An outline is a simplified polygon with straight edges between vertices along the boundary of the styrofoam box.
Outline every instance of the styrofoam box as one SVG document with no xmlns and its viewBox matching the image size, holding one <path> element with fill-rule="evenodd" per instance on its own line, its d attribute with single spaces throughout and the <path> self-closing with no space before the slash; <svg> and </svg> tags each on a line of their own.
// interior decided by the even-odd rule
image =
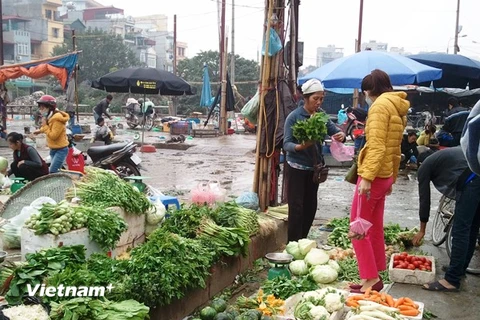
<svg viewBox="0 0 480 320">
<path fill-rule="evenodd" d="M 285 315 L 281 316 L 276 316 L 276 320 L 296 320 L 296 319 L 294 315 L 294 311 L 295 307 L 299 301 L 303 299 L 304 292 L 293 295 L 285 301 Z M 330 318 L 327 320 L 339 320 L 343 319 L 343 317 L 345 310 L 344 308 L 341 309 L 331 314 Z"/>
<path fill-rule="evenodd" d="M 53 234 L 35 235 L 33 230 L 23 227 L 21 233 L 21 249 L 22 261 L 27 253 L 33 253 L 43 249 L 62 246 L 83 245 L 86 247 L 86 255 L 88 258 L 91 254 L 103 252 L 99 245 L 89 239 L 88 229 L 84 228 L 79 229 L 55 236 Z M 121 236 L 115 249 L 111 251 L 111 256 L 114 257 L 121 254 L 145 241 L 145 215 L 140 215 L 126 214 L 121 208 L 116 207 L 110 209 L 114 210 L 124 219 L 128 226 L 128 228 Z"/>
<path fill-rule="evenodd" d="M 389 267 L 389 277 L 392 282 L 404 283 L 409 284 L 416 284 L 420 285 L 428 283 L 435 281 L 436 275 L 436 271 L 435 260 L 433 256 L 418 256 L 420 257 L 424 257 L 432 262 L 432 271 L 422 271 L 417 269 L 415 270 L 401 269 L 393 267 L 394 258 L 395 254 L 391 256 Z"/>
<path fill-rule="evenodd" d="M 417 320 L 422 320 L 423 318 L 424 307 L 424 303 L 416 301 L 413 302 L 419 306 L 419 308 L 418 309 L 420 313 L 416 316 L 415 317 L 411 316 L 401 316 L 408 319 Z M 351 309 L 350 307 L 346 306 L 345 305 L 344 311 L 345 316 Z M 361 295 L 356 293 L 354 294 L 349 294 L 349 296 Z"/>
</svg>

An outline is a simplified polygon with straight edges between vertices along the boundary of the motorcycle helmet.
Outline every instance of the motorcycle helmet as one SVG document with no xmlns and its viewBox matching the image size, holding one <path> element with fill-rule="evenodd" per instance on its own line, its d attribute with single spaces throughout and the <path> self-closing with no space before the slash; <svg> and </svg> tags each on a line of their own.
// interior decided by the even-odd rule
<svg viewBox="0 0 480 320">
<path fill-rule="evenodd" d="M 38 105 L 44 105 L 51 109 L 57 108 L 56 107 L 56 100 L 53 96 L 49 95 L 43 95 L 37 102 Z"/>
</svg>

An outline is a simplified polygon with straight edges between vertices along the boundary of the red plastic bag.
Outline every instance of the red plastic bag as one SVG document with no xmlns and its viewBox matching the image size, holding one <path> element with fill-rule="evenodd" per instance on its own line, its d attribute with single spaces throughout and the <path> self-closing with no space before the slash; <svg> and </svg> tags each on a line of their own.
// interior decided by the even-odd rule
<svg viewBox="0 0 480 320">
<path fill-rule="evenodd" d="M 362 198 L 361 200 L 361 195 L 358 195 L 357 209 L 357 213 L 355 218 L 350 224 L 350 231 L 351 231 L 359 235 L 366 235 L 368 231 L 372 226 L 371 222 L 360 217 L 361 209 L 361 204 Z"/>
<path fill-rule="evenodd" d="M 66 160 L 67 165 L 69 170 L 84 173 L 85 162 L 83 154 L 81 153 L 75 155 L 74 152 L 74 148 L 69 148 L 68 154 Z"/>
<path fill-rule="evenodd" d="M 199 183 L 196 188 L 192 189 L 191 192 L 191 199 L 192 203 L 199 204 L 211 204 L 215 203 L 216 199 L 216 195 L 215 194 L 211 189 L 209 183 Z"/>
<path fill-rule="evenodd" d="M 330 151 L 333 157 L 336 161 L 343 162 L 350 161 L 353 159 L 354 153 L 354 146 L 346 146 L 342 143 L 335 140 L 332 140 L 330 147 Z"/>
</svg>

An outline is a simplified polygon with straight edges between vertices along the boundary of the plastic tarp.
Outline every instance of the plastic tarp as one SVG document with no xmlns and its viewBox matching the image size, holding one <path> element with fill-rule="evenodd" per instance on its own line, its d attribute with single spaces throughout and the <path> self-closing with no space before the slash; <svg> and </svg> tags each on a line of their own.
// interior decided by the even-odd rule
<svg viewBox="0 0 480 320">
<path fill-rule="evenodd" d="M 25 76 L 35 79 L 41 78 L 48 75 L 53 75 L 58 79 L 64 89 L 67 88 L 68 80 L 76 65 L 78 60 L 78 53 L 71 53 L 68 54 L 47 59 L 19 64 L 2 66 L 0 68 L 0 83 L 4 82 L 10 79 L 14 79 Z"/>
</svg>

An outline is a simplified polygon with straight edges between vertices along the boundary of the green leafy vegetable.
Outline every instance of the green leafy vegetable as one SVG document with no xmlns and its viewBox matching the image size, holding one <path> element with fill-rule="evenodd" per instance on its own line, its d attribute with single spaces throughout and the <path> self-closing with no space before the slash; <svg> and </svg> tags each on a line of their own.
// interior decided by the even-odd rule
<svg viewBox="0 0 480 320">
<path fill-rule="evenodd" d="M 165 220 L 161 228 L 166 231 L 170 232 L 175 233 L 183 237 L 190 238 L 195 238 L 196 234 L 201 222 L 204 217 L 212 217 L 212 211 L 208 206 L 192 205 L 190 206 L 184 206 L 179 210 L 173 211 L 168 219 Z"/>
<path fill-rule="evenodd" d="M 238 205 L 235 201 L 230 201 L 232 202 L 227 202 L 221 205 L 216 209 L 215 216 L 215 222 L 220 225 L 225 227 L 242 228 L 246 230 L 250 235 L 255 235 L 259 229 L 258 216 L 256 212 L 250 209 L 245 208 Z"/>
<path fill-rule="evenodd" d="M 329 117 L 326 113 L 322 112 L 317 112 L 306 120 L 302 121 L 297 121 L 292 127 L 293 135 L 300 143 L 304 143 L 310 141 L 323 141 L 327 133 L 327 129 L 326 125 L 329 119 Z"/>
<path fill-rule="evenodd" d="M 197 233 L 199 238 L 200 239 L 207 243 L 211 243 L 215 247 L 218 254 L 222 256 L 236 256 L 241 254 L 246 256 L 248 252 L 248 246 L 250 239 L 248 232 L 242 228 L 231 228 L 218 226 L 215 222 L 208 218 L 203 220 Z"/>
<path fill-rule="evenodd" d="M 89 231 L 89 238 L 99 244 L 103 250 L 107 251 L 115 247 L 123 232 L 127 230 L 127 225 L 123 219 L 115 211 L 106 209 L 90 207 L 91 208 L 83 207 L 78 207 L 75 212 L 82 212 L 87 218 L 87 222 L 86 224 Z"/>
<path fill-rule="evenodd" d="M 276 298 L 284 300 L 298 293 L 316 290 L 318 289 L 317 283 L 309 276 L 298 277 L 293 279 L 289 279 L 283 276 L 277 277 L 271 280 L 266 280 L 262 287 L 262 288 L 266 296 L 273 294 Z"/>
<path fill-rule="evenodd" d="M 69 200 L 76 197 L 80 198 L 82 203 L 88 206 L 107 208 L 117 206 L 122 208 L 128 213 L 140 215 L 145 213 L 153 206 L 145 195 L 141 193 L 129 183 L 123 180 L 113 173 L 105 170 L 89 166 L 85 168 L 86 174 L 81 180 L 75 181 L 75 185 L 67 191 L 66 198 Z"/>
<path fill-rule="evenodd" d="M 212 264 L 214 253 L 208 249 L 198 240 L 185 238 L 158 228 L 150 235 L 147 243 L 132 250 L 129 262 L 129 289 L 132 297 L 152 307 L 166 305 L 174 299 L 181 299 L 187 290 L 197 288 L 204 288 L 206 284 L 206 278 L 209 274 L 209 269 Z"/>
</svg>

